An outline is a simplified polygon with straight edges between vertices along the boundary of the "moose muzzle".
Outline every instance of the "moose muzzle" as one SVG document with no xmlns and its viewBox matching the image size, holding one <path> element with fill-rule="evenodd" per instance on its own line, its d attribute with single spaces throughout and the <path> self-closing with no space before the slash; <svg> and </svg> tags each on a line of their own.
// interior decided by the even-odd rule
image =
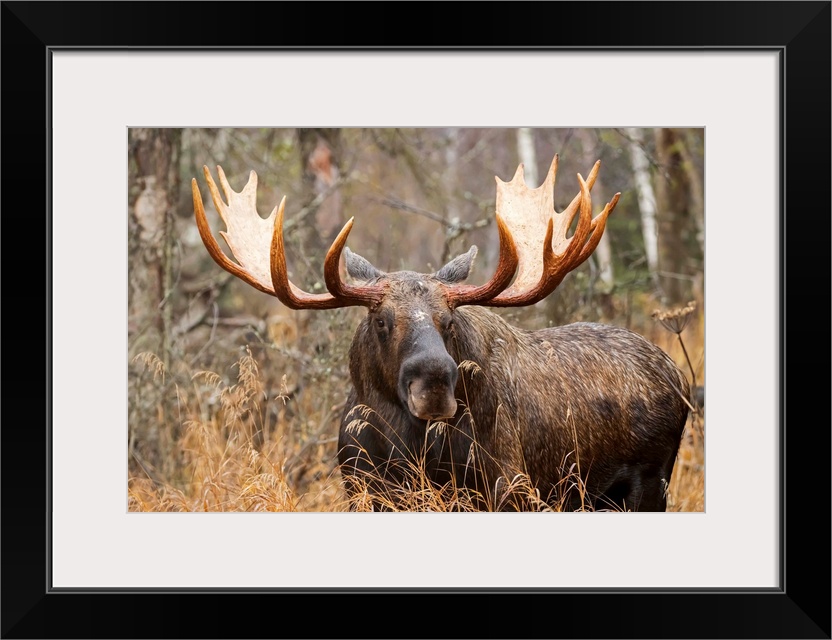
<svg viewBox="0 0 832 640">
<path fill-rule="evenodd" d="M 458 376 L 457 365 L 444 348 L 440 350 L 430 350 L 415 354 L 406 360 L 401 367 L 399 381 L 399 395 L 412 415 L 422 420 L 448 419 L 454 416 L 457 409 L 457 402 L 455 396 L 455 388 Z"/>
</svg>

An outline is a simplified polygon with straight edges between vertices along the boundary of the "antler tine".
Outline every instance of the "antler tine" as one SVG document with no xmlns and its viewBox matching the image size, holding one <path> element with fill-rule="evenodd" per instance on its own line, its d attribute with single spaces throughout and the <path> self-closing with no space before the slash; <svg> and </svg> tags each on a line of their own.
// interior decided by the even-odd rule
<svg viewBox="0 0 832 640">
<path fill-rule="evenodd" d="M 216 208 L 228 231 L 220 231 L 237 262 L 227 257 L 215 240 L 208 224 L 196 179 L 191 180 L 195 214 L 200 235 L 211 256 L 221 267 L 259 290 L 274 296 L 287 306 L 294 309 L 328 309 L 349 306 L 371 306 L 377 303 L 384 294 L 380 287 L 332 287 L 333 269 L 338 280 L 338 261 L 353 221 L 349 220 L 326 256 L 325 266 L 327 286 L 331 293 L 308 294 L 289 281 L 283 237 L 283 225 L 286 196 L 266 219 L 261 218 L 256 209 L 256 197 L 257 177 L 254 171 L 250 172 L 249 181 L 241 192 L 236 192 L 231 188 L 221 167 L 217 167 L 220 182 L 226 201 L 223 200 L 207 166 L 203 171 Z"/>
<path fill-rule="evenodd" d="M 496 218 L 498 229 L 500 245 L 500 251 L 498 264 L 494 274 L 489 282 L 479 287 L 468 285 L 455 285 L 447 287 L 446 296 L 450 307 L 453 308 L 464 305 L 488 304 L 488 302 L 509 286 L 518 268 L 519 258 L 516 246 L 508 226 L 501 215 L 497 214 Z"/>
<path fill-rule="evenodd" d="M 324 277 L 327 288 L 336 299 L 349 300 L 355 305 L 374 306 L 380 302 L 384 295 L 386 288 L 386 284 L 354 286 L 346 284 L 341 277 L 339 267 L 341 254 L 345 246 L 354 222 L 354 217 L 349 219 L 333 242 L 326 255 L 324 269 Z"/>
<path fill-rule="evenodd" d="M 601 213 L 592 220 L 590 231 L 590 236 L 586 243 L 581 250 L 575 266 L 578 266 L 586 260 L 596 249 L 605 230 L 606 223 L 609 215 L 615 208 L 621 196 L 620 192 L 614 195 L 610 202 L 607 203 Z M 587 188 L 591 188 L 587 182 Z"/>
<path fill-rule="evenodd" d="M 547 243 L 544 248 L 544 270 L 539 284 L 530 296 L 535 302 L 546 297 L 560 284 L 567 274 L 584 262 L 596 247 L 604 230 L 607 217 L 617 202 L 620 194 L 615 195 L 613 204 L 608 203 L 602 212 L 593 220 L 591 216 L 592 208 L 589 187 L 581 175 L 577 174 L 580 187 L 580 217 L 573 236 L 567 239 L 566 234 L 575 214 L 567 209 L 561 214 L 563 217 L 557 233 L 557 247 L 553 247 L 553 242 Z M 563 247 L 562 253 L 557 251 Z"/>
<path fill-rule="evenodd" d="M 308 294 L 289 281 L 286 264 L 282 230 L 284 213 L 285 196 L 277 214 L 271 248 L 271 275 L 275 294 L 282 303 L 293 309 L 328 309 L 349 306 L 372 306 L 378 303 L 383 296 L 383 289 L 377 286 L 355 287 L 344 285 L 340 278 L 339 267 L 340 257 L 353 223 L 353 217 L 346 223 L 327 253 L 324 267 L 325 281 L 330 294 Z"/>
<path fill-rule="evenodd" d="M 497 212 L 505 218 L 509 232 L 519 248 L 519 264 L 517 276 L 511 286 L 489 300 L 480 300 L 478 304 L 489 306 L 524 306 L 538 302 L 555 290 L 568 273 L 585 261 L 597 246 L 604 231 L 607 219 L 619 200 L 620 194 L 616 194 L 599 215 L 593 218 L 590 191 L 596 180 L 600 169 L 600 161 L 595 163 L 585 182 L 579 173 L 580 191 L 565 210 L 561 214 L 554 211 L 553 195 L 558 163 L 557 154 L 544 181 L 537 189 L 530 189 L 525 183 L 521 164 L 512 180 L 507 183 L 497 178 Z M 576 215 L 580 215 L 574 234 L 566 237 Z M 540 245 L 540 237 L 544 238 L 542 251 Z"/>
</svg>

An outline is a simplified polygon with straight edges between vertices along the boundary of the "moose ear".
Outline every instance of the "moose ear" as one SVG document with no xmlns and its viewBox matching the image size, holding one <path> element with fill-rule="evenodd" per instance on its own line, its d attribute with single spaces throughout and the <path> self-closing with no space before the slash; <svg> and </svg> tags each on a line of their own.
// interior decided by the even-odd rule
<svg viewBox="0 0 832 640">
<path fill-rule="evenodd" d="M 371 263 L 364 258 L 354 253 L 346 246 L 343 252 L 347 273 L 354 279 L 367 282 L 371 281 L 384 275 L 384 273 L 375 268 Z"/>
<path fill-rule="evenodd" d="M 476 246 L 472 246 L 467 253 L 460 255 L 449 262 L 433 275 L 435 278 L 446 284 L 454 284 L 463 281 L 468 277 L 471 266 L 478 250 Z"/>
</svg>

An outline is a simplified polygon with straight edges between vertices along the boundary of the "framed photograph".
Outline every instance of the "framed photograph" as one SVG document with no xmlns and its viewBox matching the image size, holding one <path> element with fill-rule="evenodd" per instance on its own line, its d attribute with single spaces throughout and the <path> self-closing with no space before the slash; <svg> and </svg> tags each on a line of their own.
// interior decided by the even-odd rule
<svg viewBox="0 0 832 640">
<path fill-rule="evenodd" d="M 309 24 L 308 4 L 184 4 L 144 5 L 3 3 L 6 195 L 24 185 L 44 196 L 45 216 L 6 215 L 6 238 L 32 237 L 31 219 L 45 220 L 43 261 L 24 253 L 27 289 L 6 285 L 7 321 L 41 275 L 47 286 L 43 358 L 15 354 L 5 406 L 45 407 L 24 431 L 8 415 L 3 433 L 3 637 L 248 637 L 277 634 L 273 617 L 239 615 L 263 605 L 291 617 L 301 604 L 362 602 L 382 628 L 335 614 L 304 622 L 313 637 L 394 636 L 404 602 L 451 597 L 510 609 L 520 596 L 533 610 L 445 629 L 450 635 L 612 637 L 830 637 L 829 522 L 824 510 L 829 477 L 829 429 L 808 430 L 794 411 L 827 396 L 796 354 L 817 352 L 817 336 L 786 321 L 789 273 L 828 287 L 829 153 L 813 151 L 829 141 L 830 3 L 607 3 L 587 17 L 591 3 L 546 3 L 516 41 L 489 28 L 520 16 L 515 5 L 485 4 L 461 38 L 456 25 L 415 15 L 420 42 L 398 48 L 363 34 L 339 46 L 353 5 L 322 5 L 320 32 L 279 34 L 259 12 L 274 10 L 279 24 Z M 390 362 L 371 361 L 372 375 L 356 375 L 354 328 L 376 319 L 378 285 L 404 270 L 433 275 L 451 312 L 526 292 L 541 281 L 538 246 L 546 246 L 546 221 L 526 235 L 512 216 L 539 183 L 551 197 L 554 159 L 559 171 L 551 208 L 577 212 L 553 232 L 588 243 L 553 296 L 499 306 L 492 315 L 522 331 L 544 329 L 579 321 L 627 327 L 662 348 L 691 389 L 666 473 L 622 458 L 623 444 L 598 455 L 619 465 L 603 491 L 576 464 L 579 498 L 542 492 L 547 471 L 528 463 L 516 475 L 486 476 L 490 493 L 460 481 L 450 496 L 434 474 L 425 491 L 389 496 L 371 484 L 346 492 L 344 442 L 355 442 L 379 406 L 348 392 L 356 380 L 381 379 Z M 465 409 L 426 385 L 443 365 L 443 311 L 402 296 L 391 320 L 366 339 L 389 340 L 402 319 L 435 318 L 418 338 L 431 343 L 430 376 L 409 374 L 403 406 L 439 441 Z M 635 365 L 627 376 L 611 376 L 619 399 L 629 385 L 650 384 L 650 374 Z M 481 363 L 457 357 L 447 376 L 477 382 Z M 422 609 L 408 615 L 408 634 L 438 635 Z M 160 624 L 157 605 L 210 615 L 182 615 L 173 628 Z M 230 216 L 258 214 L 267 232 L 251 235 Z M 216 27 L 237 11 L 250 30 L 242 36 Z M 658 429 L 672 402 L 665 397 L 644 411 Z M 520 366 L 484 384 L 500 388 L 524 374 Z M 585 382 L 589 386 L 611 366 L 600 357 Z M 485 42 L 468 42 L 479 20 Z M 514 264 L 505 236 L 516 239 Z M 250 262 L 242 245 L 257 245 Z"/>
<path fill-rule="evenodd" d="M 130 512 L 450 512 L 562 511 L 704 512 L 704 128 L 433 127 L 225 128 L 130 128 L 128 292 L 129 429 L 127 504 Z M 264 201 L 280 203 L 264 221 L 257 206 Z M 283 283 L 273 281 L 272 268 L 287 274 Z M 545 265 L 546 246 L 558 260 Z"/>
</svg>

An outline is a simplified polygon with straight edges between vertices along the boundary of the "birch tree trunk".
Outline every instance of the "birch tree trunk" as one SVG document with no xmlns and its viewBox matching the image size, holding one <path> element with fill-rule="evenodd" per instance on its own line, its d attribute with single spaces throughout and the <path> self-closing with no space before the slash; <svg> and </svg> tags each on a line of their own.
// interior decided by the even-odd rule
<svg viewBox="0 0 832 640">
<path fill-rule="evenodd" d="M 605 230 L 591 258 L 597 266 L 599 278 L 604 285 L 605 293 L 611 292 L 614 285 L 614 276 L 612 262 L 612 251 L 609 232 Z M 597 143 L 595 136 L 586 129 L 578 129 L 577 133 L 583 147 L 583 160 L 586 167 L 586 173 L 581 175 L 587 175 L 590 169 L 598 159 L 598 155 L 596 151 Z M 599 175 L 592 190 L 593 215 L 595 215 L 600 206 L 607 202 L 601 176 Z"/>
<path fill-rule="evenodd" d="M 529 128 L 519 128 L 517 131 L 517 137 L 518 155 L 520 162 L 524 164 L 524 172 L 526 184 L 533 188 L 537 188 L 540 184 L 537 167 L 537 160 L 534 142 L 533 130 Z"/>
<path fill-rule="evenodd" d="M 656 217 L 656 198 L 651 181 L 649 167 L 649 160 L 643 148 L 644 140 L 641 130 L 629 127 L 626 131 L 629 138 L 629 148 L 640 211 L 646 258 L 651 278 L 661 293 L 658 275 L 659 266 L 658 251 L 658 229 Z"/>
</svg>

